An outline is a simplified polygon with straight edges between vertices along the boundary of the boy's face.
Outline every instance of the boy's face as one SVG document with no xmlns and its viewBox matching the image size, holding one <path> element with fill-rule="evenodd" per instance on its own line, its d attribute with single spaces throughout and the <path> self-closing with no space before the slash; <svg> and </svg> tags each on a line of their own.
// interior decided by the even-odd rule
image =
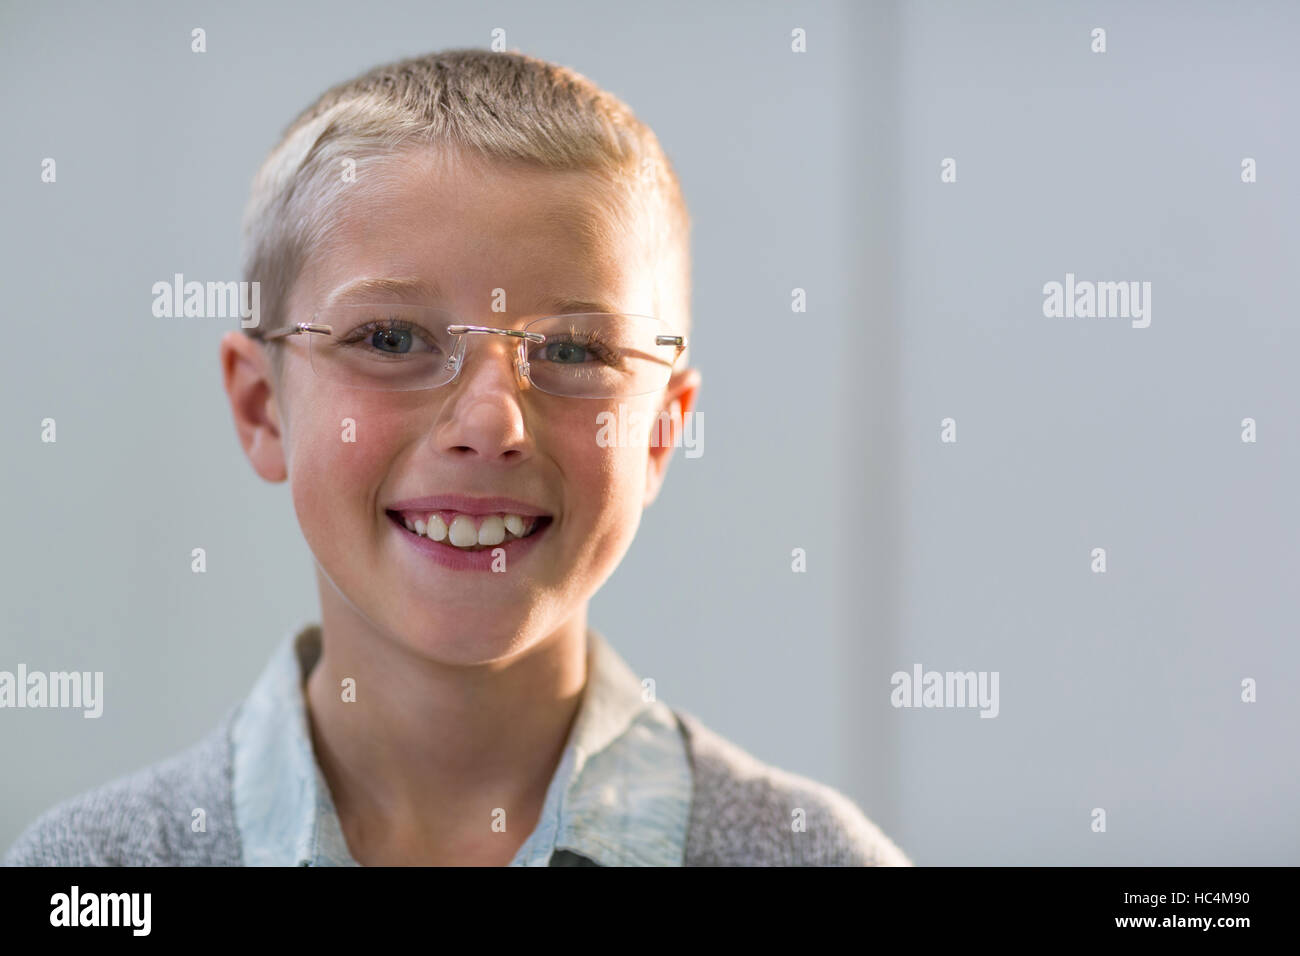
<svg viewBox="0 0 1300 956">
<path fill-rule="evenodd" d="M 472 664 L 518 653 L 585 613 L 586 602 L 614 570 L 633 539 L 642 511 L 659 490 L 672 447 L 604 447 L 597 440 L 599 412 L 633 411 L 651 417 L 677 400 L 683 415 L 690 411 L 699 381 L 695 370 L 678 370 L 663 392 L 623 399 L 566 398 L 519 387 L 511 364 L 518 340 L 496 335 L 468 335 L 464 366 L 455 382 L 430 390 L 387 392 L 353 389 L 316 377 L 309 362 L 307 336 L 291 336 L 278 345 L 259 346 L 233 332 L 222 345 L 226 382 L 243 444 L 259 473 L 270 481 L 287 477 L 300 525 L 317 562 L 326 612 L 351 617 L 435 660 Z M 394 156 L 368 188 L 359 176 L 330 240 L 311 257 L 291 291 L 287 321 L 311 321 L 315 309 L 361 279 L 415 279 L 440 288 L 443 298 L 397 291 L 370 293 L 362 301 L 440 306 L 467 324 L 514 328 L 549 312 L 540 302 L 558 296 L 608 303 L 609 311 L 655 315 L 654 280 L 637 237 L 599 241 L 601 187 L 588 176 L 455 161 L 431 149 Z M 397 502 L 443 494 L 518 499 L 551 517 L 538 538 L 524 549 L 506 548 L 506 571 L 452 568 L 431 558 L 424 542 L 396 523 L 390 508 Z M 285 349 L 279 382 L 272 381 L 262 348 Z M 505 290 L 507 312 L 492 312 L 494 289 Z M 355 421 L 354 441 L 345 441 L 345 418 Z M 661 316 L 680 332 L 679 316 Z"/>
</svg>

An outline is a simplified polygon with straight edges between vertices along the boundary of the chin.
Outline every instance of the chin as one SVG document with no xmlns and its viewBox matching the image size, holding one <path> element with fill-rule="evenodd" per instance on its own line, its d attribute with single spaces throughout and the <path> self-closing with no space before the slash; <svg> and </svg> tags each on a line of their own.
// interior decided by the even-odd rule
<svg viewBox="0 0 1300 956">
<path fill-rule="evenodd" d="M 448 614 L 412 617 L 394 633 L 411 651 L 438 663 L 457 666 L 479 665 L 517 654 L 530 644 L 522 622 L 517 620 L 505 621 L 498 615 L 477 620 L 469 619 L 455 610 Z"/>
</svg>

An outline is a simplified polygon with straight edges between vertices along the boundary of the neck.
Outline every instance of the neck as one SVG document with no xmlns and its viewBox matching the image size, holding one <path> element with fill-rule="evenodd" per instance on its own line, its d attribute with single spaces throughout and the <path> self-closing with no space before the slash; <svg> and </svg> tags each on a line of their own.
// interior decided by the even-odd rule
<svg viewBox="0 0 1300 956">
<path fill-rule="evenodd" d="M 494 810 L 503 808 L 516 846 L 532 831 L 576 715 L 587 676 L 586 607 L 552 633 L 515 656 L 482 664 L 449 664 L 429 658 L 397 636 L 377 630 L 322 578 L 322 654 L 308 677 L 306 693 L 313 747 L 351 845 L 363 835 L 376 844 L 391 842 L 446 844 L 490 833 Z M 355 702 L 342 700 L 344 679 L 355 681 Z"/>
</svg>

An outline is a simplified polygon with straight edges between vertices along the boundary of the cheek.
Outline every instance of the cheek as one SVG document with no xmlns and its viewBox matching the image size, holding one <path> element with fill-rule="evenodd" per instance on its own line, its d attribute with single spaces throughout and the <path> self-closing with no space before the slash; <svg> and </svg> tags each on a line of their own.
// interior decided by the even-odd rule
<svg viewBox="0 0 1300 956">
<path fill-rule="evenodd" d="M 632 439 L 622 444 L 616 429 L 609 429 L 602 433 L 595 417 L 592 416 L 563 430 L 564 458 L 561 464 L 569 486 L 567 497 L 573 510 L 583 515 L 582 524 L 601 538 L 612 538 L 615 547 L 623 547 L 625 537 L 630 539 L 640 519 L 646 484 L 647 448 Z"/>
<path fill-rule="evenodd" d="M 357 520 L 368 521 L 377 514 L 377 492 L 388 472 L 388 465 L 400 440 L 392 415 L 382 415 L 368 405 L 364 396 L 360 398 L 314 395 L 311 401 L 297 406 L 307 411 L 290 420 L 290 484 L 295 508 L 304 534 L 314 551 L 320 546 L 332 551 L 329 542 L 357 541 Z"/>
</svg>

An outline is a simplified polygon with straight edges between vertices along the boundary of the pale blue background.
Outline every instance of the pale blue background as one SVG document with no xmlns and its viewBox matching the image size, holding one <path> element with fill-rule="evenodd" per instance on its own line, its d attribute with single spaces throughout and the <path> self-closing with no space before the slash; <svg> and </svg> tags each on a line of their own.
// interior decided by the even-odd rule
<svg viewBox="0 0 1300 956">
<path fill-rule="evenodd" d="M 397 56 L 487 42 L 503 26 L 509 46 L 571 66 L 622 97 L 656 130 L 680 172 L 695 221 L 695 358 L 704 373 L 705 456 L 678 459 L 627 560 L 595 602 L 591 619 L 661 695 L 765 760 L 842 788 L 920 864 L 1300 864 L 1297 672 L 1297 431 L 1295 266 L 1299 244 L 1298 9 L 1287 3 L 719 3 L 7 4 L 0 7 L 0 286 L 4 293 L 0 668 L 105 670 L 106 714 L 93 722 L 72 711 L 0 711 L 0 848 L 45 806 L 190 745 L 245 693 L 284 633 L 317 613 L 311 562 L 284 487 L 261 484 L 236 445 L 216 366 L 220 321 L 153 319 L 150 285 L 167 277 L 238 278 L 238 223 L 250 176 L 287 121 L 328 86 Z M 1065 275 L 1153 282 L 1153 324 L 1043 318 L 1041 286 Z M 919 662 L 935 670 L 999 670 L 1002 714 L 890 708 L 889 675 Z M 1089 573 L 1089 551 L 1108 548 L 1109 574 Z M 1241 157 L 1258 159 L 1260 182 L 1239 183 Z M 1259 680 L 1259 703 L 1238 702 L 1242 677 Z M 939 444 L 939 421 L 957 419 L 959 443 Z M 1109 53 L 1089 52 L 1092 27 L 1108 29 Z M 939 162 L 957 158 L 958 183 L 939 184 Z M 1260 422 L 1257 445 L 1238 440 L 1244 416 Z M 190 573 L 192 547 L 207 548 L 208 574 Z M 58 159 L 58 184 L 38 180 L 44 156 Z M 190 53 L 191 27 L 207 29 L 208 53 Z M 809 312 L 790 314 L 793 287 L 808 289 Z M 791 28 L 808 30 L 808 53 L 789 52 Z M 1089 831 L 1091 808 L 1108 809 L 1108 833 Z M 45 416 L 58 419 L 57 445 L 38 441 Z M 789 571 L 794 546 L 808 550 L 808 573 Z"/>
</svg>

